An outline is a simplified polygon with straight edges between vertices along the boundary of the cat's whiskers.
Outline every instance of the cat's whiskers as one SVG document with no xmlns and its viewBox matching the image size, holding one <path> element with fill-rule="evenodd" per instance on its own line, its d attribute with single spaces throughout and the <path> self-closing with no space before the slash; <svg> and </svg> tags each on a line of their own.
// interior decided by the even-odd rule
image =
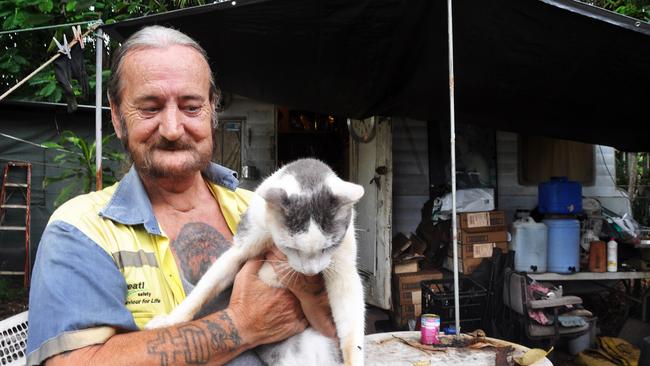
<svg viewBox="0 0 650 366">
<path fill-rule="evenodd" d="M 292 276 L 289 283 L 297 282 L 298 278 L 299 278 L 299 273 L 297 271 L 293 270 L 292 271 Z"/>
<path fill-rule="evenodd" d="M 282 268 L 282 275 L 280 279 L 279 280 L 280 283 L 286 284 L 290 284 L 291 282 L 285 282 L 285 280 L 289 280 L 290 281 L 291 278 L 295 272 L 288 264 L 284 264 L 286 265 Z"/>
</svg>

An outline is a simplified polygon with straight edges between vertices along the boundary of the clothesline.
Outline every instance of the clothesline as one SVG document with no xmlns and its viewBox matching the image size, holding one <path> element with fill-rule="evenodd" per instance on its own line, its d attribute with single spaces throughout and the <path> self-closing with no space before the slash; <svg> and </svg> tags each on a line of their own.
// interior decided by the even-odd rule
<svg viewBox="0 0 650 366">
<path fill-rule="evenodd" d="M 48 29 L 60 28 L 72 26 L 90 24 L 97 23 L 99 20 L 95 20 L 91 21 L 85 21 L 63 24 L 51 25 L 29 28 L 19 29 L 0 31 L 0 35 L 24 32 L 41 30 Z"/>
<path fill-rule="evenodd" d="M 59 53 L 53 56 L 47 61 L 27 76 L 20 81 L 15 85 L 0 96 L 0 101 L 17 89 L 42 70 L 63 54 Z M 92 32 L 102 24 L 100 22 L 99 24 L 91 25 L 85 33 L 81 35 L 81 39 L 82 39 Z M 69 48 L 71 48 L 78 43 L 78 39 L 76 39 L 69 43 Z"/>
</svg>

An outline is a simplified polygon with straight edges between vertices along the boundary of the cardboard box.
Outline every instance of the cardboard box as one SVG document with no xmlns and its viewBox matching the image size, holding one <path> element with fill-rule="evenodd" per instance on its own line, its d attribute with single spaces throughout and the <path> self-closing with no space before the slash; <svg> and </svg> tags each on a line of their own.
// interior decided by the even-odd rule
<svg viewBox="0 0 650 366">
<path fill-rule="evenodd" d="M 467 232 L 477 232 L 496 231 L 500 231 L 501 227 L 505 227 L 507 225 L 504 211 L 489 211 L 485 212 L 462 213 L 458 215 L 459 228 Z"/>
<path fill-rule="evenodd" d="M 458 267 L 459 273 L 470 274 L 476 270 L 485 258 L 469 258 L 465 259 L 459 258 L 458 261 Z M 448 255 L 443 263 L 443 267 L 449 270 L 453 271 L 453 258 Z"/>
<path fill-rule="evenodd" d="M 458 257 L 463 259 L 470 258 L 487 258 L 492 257 L 493 252 L 494 248 L 498 248 L 504 253 L 508 252 L 508 242 L 497 242 L 495 243 L 464 244 L 463 245 L 459 244 L 458 247 Z M 453 250 L 451 245 L 449 245 L 447 253 L 449 257 L 453 257 Z"/>
<path fill-rule="evenodd" d="M 408 325 L 408 320 L 413 318 L 417 322 L 422 312 L 421 305 L 417 304 L 418 305 L 408 305 L 395 307 L 392 318 L 394 327 L 395 326 L 398 328 L 406 328 Z"/>
<path fill-rule="evenodd" d="M 418 271 L 418 264 L 421 259 L 413 259 L 415 260 L 411 260 L 399 263 L 395 263 L 393 266 L 393 272 L 396 274 L 410 273 L 414 273 Z"/>
<path fill-rule="evenodd" d="M 441 279 L 443 278 L 443 274 L 437 270 L 425 270 L 414 273 L 409 273 L 394 275 L 393 278 L 394 289 L 397 291 L 407 291 L 420 290 L 420 282 L 428 280 Z"/>
<path fill-rule="evenodd" d="M 498 231 L 474 232 L 468 232 L 464 230 L 461 230 L 458 235 L 458 243 L 463 244 L 474 244 L 487 243 L 508 242 L 508 233 L 505 227 L 500 227 Z"/>
<path fill-rule="evenodd" d="M 400 291 L 399 294 L 398 305 L 402 306 L 407 305 L 412 305 L 416 304 L 418 305 L 422 303 L 421 299 L 422 293 L 421 295 L 421 290 L 416 290 L 412 291 Z"/>
<path fill-rule="evenodd" d="M 421 291 L 420 282 L 423 281 L 437 279 L 442 279 L 442 272 L 435 270 L 426 270 L 421 272 L 397 274 L 393 276 L 393 286 L 392 291 L 396 307 L 407 305 L 421 304 Z"/>
</svg>

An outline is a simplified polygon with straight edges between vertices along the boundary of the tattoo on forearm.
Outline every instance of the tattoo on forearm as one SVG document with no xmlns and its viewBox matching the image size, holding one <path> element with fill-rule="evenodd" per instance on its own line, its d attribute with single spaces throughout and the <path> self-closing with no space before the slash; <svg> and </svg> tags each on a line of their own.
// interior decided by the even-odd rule
<svg viewBox="0 0 650 366">
<path fill-rule="evenodd" d="M 163 329 L 157 332 L 158 336 L 156 340 L 148 342 L 147 353 L 159 356 L 161 366 L 166 366 L 174 363 L 178 361 L 183 361 L 187 364 L 196 364 L 194 365 L 206 364 L 209 360 L 210 353 L 208 347 L 207 336 L 205 330 L 193 324 L 189 324 L 178 327 L 174 330 Z"/>
<path fill-rule="evenodd" d="M 230 246 L 230 242 L 224 238 L 222 234 L 208 224 L 197 222 L 185 224 L 176 238 L 171 245 L 177 256 L 184 276 L 191 283 L 195 285 L 201 277 L 215 260 L 225 252 Z"/>
<path fill-rule="evenodd" d="M 205 319 L 201 321 L 206 325 L 211 336 L 211 343 L 214 350 L 218 352 L 224 352 L 240 345 L 241 345 L 241 339 L 235 326 L 231 318 L 225 312 L 221 313 L 219 318 L 225 323 L 223 325 L 216 322 Z M 223 328 L 225 324 L 226 328 Z"/>
<path fill-rule="evenodd" d="M 147 354 L 158 356 L 161 366 L 167 366 L 179 362 L 194 365 L 199 365 L 208 363 L 211 354 L 217 354 L 231 351 L 241 345 L 241 339 L 230 317 L 224 311 L 219 318 L 223 324 L 209 320 L 200 320 L 206 325 L 207 329 L 194 324 L 187 324 L 174 329 L 162 329 L 157 332 L 157 338 L 147 343 Z"/>
</svg>

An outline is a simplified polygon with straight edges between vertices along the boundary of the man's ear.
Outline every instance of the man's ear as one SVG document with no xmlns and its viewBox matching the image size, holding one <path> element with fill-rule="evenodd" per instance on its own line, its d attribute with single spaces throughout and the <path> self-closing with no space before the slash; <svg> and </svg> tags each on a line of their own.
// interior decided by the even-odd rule
<svg viewBox="0 0 650 366">
<path fill-rule="evenodd" d="M 122 129 L 119 108 L 113 100 L 109 98 L 109 103 L 111 111 L 111 121 L 113 125 L 116 135 L 120 140 L 122 137 Z"/>
</svg>

